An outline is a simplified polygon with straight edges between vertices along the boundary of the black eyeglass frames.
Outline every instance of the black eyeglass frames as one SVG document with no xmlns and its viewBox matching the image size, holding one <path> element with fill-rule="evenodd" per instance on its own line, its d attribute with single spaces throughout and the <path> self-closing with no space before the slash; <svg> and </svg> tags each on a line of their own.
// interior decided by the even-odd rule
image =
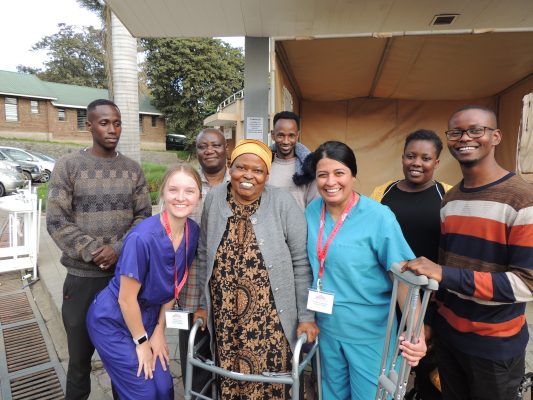
<svg viewBox="0 0 533 400">
<path fill-rule="evenodd" d="M 478 127 L 473 127 L 466 129 L 461 129 L 457 128 L 445 131 L 446 136 L 448 140 L 455 141 L 461 139 L 464 133 L 466 133 L 468 137 L 472 139 L 476 139 L 481 137 L 485 134 L 486 130 L 494 131 L 498 128 L 492 128 L 484 126 L 480 126 Z"/>
</svg>

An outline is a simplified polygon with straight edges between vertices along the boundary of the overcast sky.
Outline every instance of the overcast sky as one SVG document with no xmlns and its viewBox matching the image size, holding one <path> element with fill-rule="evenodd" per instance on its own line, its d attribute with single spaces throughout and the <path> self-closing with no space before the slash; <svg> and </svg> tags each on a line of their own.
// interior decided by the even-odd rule
<svg viewBox="0 0 533 400">
<path fill-rule="evenodd" d="M 16 71 L 16 66 L 20 64 L 32 67 L 42 68 L 42 64 L 46 57 L 46 51 L 31 51 L 32 46 L 44 36 L 51 35 L 58 31 L 57 23 L 65 23 L 71 25 L 100 27 L 100 22 L 97 16 L 88 10 L 81 8 L 75 0 L 1 0 L 0 11 L 2 18 L 0 25 L 0 70 Z M 235 38 L 235 40 L 229 39 L 224 39 L 234 46 L 244 47 L 244 38 Z"/>
</svg>

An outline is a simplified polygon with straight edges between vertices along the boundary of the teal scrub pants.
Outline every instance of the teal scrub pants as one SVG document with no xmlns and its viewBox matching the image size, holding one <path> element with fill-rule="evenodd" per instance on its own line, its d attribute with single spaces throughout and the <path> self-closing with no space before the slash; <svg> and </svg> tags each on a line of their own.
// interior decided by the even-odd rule
<svg viewBox="0 0 533 400">
<path fill-rule="evenodd" d="M 347 343 L 330 337 L 326 335 L 320 335 L 320 348 L 323 400 L 369 400 L 375 398 L 384 342 L 383 339 L 375 342 L 360 344 Z"/>
</svg>

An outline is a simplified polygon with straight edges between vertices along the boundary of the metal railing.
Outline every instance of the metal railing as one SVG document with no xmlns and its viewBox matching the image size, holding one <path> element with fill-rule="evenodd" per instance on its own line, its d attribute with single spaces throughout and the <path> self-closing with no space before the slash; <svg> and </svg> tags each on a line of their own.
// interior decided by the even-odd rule
<svg viewBox="0 0 533 400">
<path fill-rule="evenodd" d="M 244 89 L 242 89 L 237 92 L 233 94 L 220 103 L 217 108 L 217 112 L 221 112 L 222 110 L 223 109 L 239 100 L 244 98 Z"/>
</svg>

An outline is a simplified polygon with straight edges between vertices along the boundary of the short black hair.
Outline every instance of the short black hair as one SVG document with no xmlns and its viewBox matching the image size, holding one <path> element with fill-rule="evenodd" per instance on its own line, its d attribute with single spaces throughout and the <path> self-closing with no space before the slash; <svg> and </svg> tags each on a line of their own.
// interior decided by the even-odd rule
<svg viewBox="0 0 533 400">
<path fill-rule="evenodd" d="M 433 131 L 426 129 L 418 129 L 407 136 L 405 140 L 404 151 L 405 153 L 405 149 L 410 142 L 418 140 L 429 141 L 433 143 L 435 147 L 436 151 L 437 159 L 439 158 L 443 147 L 442 141 L 438 135 Z"/>
<path fill-rule="evenodd" d="M 472 104 L 468 105 L 463 106 L 454 112 L 448 121 L 448 124 L 450 121 L 457 113 L 470 110 L 480 110 L 490 115 L 493 117 L 496 125 L 495 127 L 496 129 L 498 125 L 498 121 L 496 113 L 494 110 L 484 106 Z"/>
<path fill-rule="evenodd" d="M 295 121 L 296 122 L 298 131 L 300 130 L 300 119 L 298 115 L 293 112 L 289 111 L 282 111 L 274 115 L 273 122 L 273 128 L 274 128 L 278 120 L 283 119 L 290 119 Z"/>
<path fill-rule="evenodd" d="M 120 110 L 118 106 L 112 101 L 107 99 L 97 99 L 93 101 L 87 106 L 87 114 L 88 114 L 96 109 L 96 107 L 104 105 L 114 106 L 120 113 Z"/>
</svg>

